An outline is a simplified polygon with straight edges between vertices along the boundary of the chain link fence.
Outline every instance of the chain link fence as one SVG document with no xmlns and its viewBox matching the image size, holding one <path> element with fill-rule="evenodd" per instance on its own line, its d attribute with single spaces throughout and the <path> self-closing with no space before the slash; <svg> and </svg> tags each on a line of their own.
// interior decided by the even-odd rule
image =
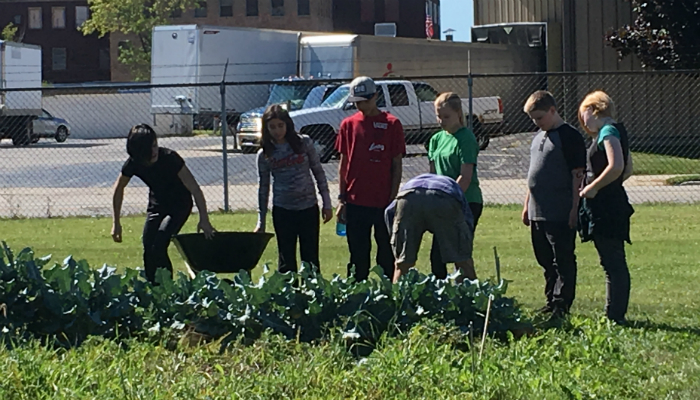
<svg viewBox="0 0 700 400">
<path fill-rule="evenodd" d="M 24 90 L 8 90 L 0 94 L 2 102 L 40 95 L 43 112 L 29 116 L 3 109 L 0 115 L 0 177 L 0 217 L 40 217 L 111 214 L 112 186 L 126 158 L 125 139 L 131 126 L 142 123 L 152 124 L 159 136 L 159 144 L 181 154 L 202 187 L 211 210 L 255 210 L 257 206 L 257 183 L 256 152 L 259 139 L 260 118 L 266 104 L 282 103 L 290 110 L 298 130 L 314 138 L 334 197 L 337 191 L 337 158 L 332 145 L 341 120 L 357 111 L 346 102 L 348 94 L 347 81 L 291 78 L 287 81 L 228 84 L 157 86 L 135 84 L 92 87 L 71 86 Z M 526 98 L 538 88 L 553 92 L 563 118 L 579 129 L 577 106 L 589 90 L 603 89 L 615 99 L 619 121 L 626 123 L 633 151 L 635 175 L 625 184 L 633 202 L 700 202 L 700 187 L 692 184 L 700 170 L 700 71 L 676 71 L 672 72 L 479 74 L 449 77 L 420 77 L 382 82 L 378 104 L 398 117 L 405 127 L 408 149 L 403 171 L 404 180 L 428 171 L 426 143 L 438 127 L 432 102 L 439 92 L 454 91 L 464 99 L 465 111 L 473 116 L 469 122 L 482 145 L 477 169 L 486 203 L 521 203 L 524 198 L 531 140 L 536 128 L 522 110 Z M 125 213 L 145 212 L 148 188 L 136 177 L 126 189 L 123 208 Z"/>
</svg>

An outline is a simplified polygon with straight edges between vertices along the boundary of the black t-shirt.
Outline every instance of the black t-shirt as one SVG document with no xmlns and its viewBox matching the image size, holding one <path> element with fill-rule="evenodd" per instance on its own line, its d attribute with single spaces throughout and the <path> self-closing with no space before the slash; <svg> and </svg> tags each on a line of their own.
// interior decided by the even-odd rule
<svg viewBox="0 0 700 400">
<path fill-rule="evenodd" d="M 130 177 L 137 176 L 150 188 L 148 209 L 151 210 L 158 208 L 163 208 L 167 210 L 187 208 L 192 208 L 192 196 L 179 177 L 178 174 L 185 165 L 184 160 L 174 151 L 160 146 L 158 159 L 154 164 L 147 166 L 136 162 L 130 158 L 124 163 L 121 172 L 123 176 Z"/>
</svg>

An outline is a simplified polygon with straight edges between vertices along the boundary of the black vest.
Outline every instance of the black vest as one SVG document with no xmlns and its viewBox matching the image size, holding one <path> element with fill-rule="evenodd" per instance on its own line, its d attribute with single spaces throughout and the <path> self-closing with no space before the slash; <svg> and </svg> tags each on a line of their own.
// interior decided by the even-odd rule
<svg viewBox="0 0 700 400">
<path fill-rule="evenodd" d="M 597 140 L 593 140 L 587 152 L 587 183 L 589 184 L 599 176 L 600 176 L 608 165 L 608 159 L 605 149 L 599 148 Z M 616 123 L 611 126 L 616 128 L 619 132 L 625 168 L 626 168 L 629 154 L 629 143 L 627 131 L 622 123 Z M 599 193 L 614 186 L 618 186 L 621 187 L 623 182 L 623 173 L 616 180 L 600 190 Z"/>
<path fill-rule="evenodd" d="M 629 202 L 627 194 L 623 186 L 623 173 L 616 180 L 599 190 L 595 198 L 591 199 L 583 199 L 579 215 L 579 231 L 583 241 L 591 240 L 593 233 L 626 241 L 631 243 L 629 233 L 629 222 L 634 210 Z M 605 149 L 599 149 L 597 140 L 593 140 L 587 152 L 587 183 L 589 184 L 602 174 L 608 165 L 608 161 Z M 629 146 L 628 133 L 622 123 L 612 124 L 619 132 L 625 168 L 626 168 L 629 154 Z"/>
</svg>

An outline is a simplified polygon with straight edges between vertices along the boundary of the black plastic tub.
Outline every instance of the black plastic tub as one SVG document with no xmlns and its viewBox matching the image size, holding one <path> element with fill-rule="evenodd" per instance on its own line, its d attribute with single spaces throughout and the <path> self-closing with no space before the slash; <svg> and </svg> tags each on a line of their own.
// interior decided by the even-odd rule
<svg viewBox="0 0 700 400">
<path fill-rule="evenodd" d="M 243 270 L 250 271 L 257 265 L 267 245 L 274 235 L 270 233 L 236 232 L 216 232 L 213 239 L 207 240 L 202 233 L 179 234 L 173 238 L 176 248 L 187 263 L 190 270 L 190 276 L 205 270 L 217 273 L 235 273 Z"/>
</svg>

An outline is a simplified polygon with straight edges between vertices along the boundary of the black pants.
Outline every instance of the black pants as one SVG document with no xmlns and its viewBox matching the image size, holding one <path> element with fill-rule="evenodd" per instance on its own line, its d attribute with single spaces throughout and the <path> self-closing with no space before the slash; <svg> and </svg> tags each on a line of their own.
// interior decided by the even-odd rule
<svg viewBox="0 0 700 400">
<path fill-rule="evenodd" d="M 390 237 L 384 217 L 384 209 L 346 204 L 347 238 L 350 254 L 350 262 L 348 266 L 348 276 L 350 276 L 352 266 L 356 267 L 354 276 L 357 281 L 362 281 L 368 278 L 370 269 L 371 237 L 371 231 L 374 226 L 374 236 L 377 246 L 376 263 L 383 268 L 385 276 L 392 280 L 394 271 L 394 257 L 390 243 Z"/>
<path fill-rule="evenodd" d="M 177 235 L 189 217 L 192 209 L 191 205 L 182 209 L 171 211 L 157 210 L 148 210 L 144 227 L 142 240 L 144 248 L 144 266 L 147 278 L 150 282 L 155 283 L 156 270 L 159 268 L 164 268 L 168 270 L 172 276 L 173 269 L 171 260 L 168 255 L 168 248 L 173 235 Z"/>
<path fill-rule="evenodd" d="M 604 269 L 606 276 L 606 314 L 609 319 L 617 321 L 624 320 L 628 306 L 630 294 L 630 275 L 627 264 L 624 246 L 624 241 L 620 239 L 616 239 L 594 234 L 593 238 L 594 244 L 598 252 L 601 264 Z"/>
<path fill-rule="evenodd" d="M 317 205 L 303 210 L 290 210 L 275 206 L 273 207 L 272 212 L 273 223 L 277 240 L 278 248 L 278 272 L 285 273 L 291 271 L 298 272 L 298 267 L 296 255 L 297 238 L 299 242 L 300 252 L 302 262 L 310 263 L 314 269 L 318 271 L 320 267 L 319 256 L 319 209 Z"/>
<path fill-rule="evenodd" d="M 447 264 L 443 263 L 438 242 L 433 238 L 430 255 L 430 259 L 432 272 L 438 279 L 445 279 L 447 276 Z M 483 203 L 468 203 L 474 220 L 474 233 L 475 233 L 477 225 L 483 211 Z"/>
<path fill-rule="evenodd" d="M 576 229 L 569 229 L 568 223 L 561 222 L 531 221 L 531 236 L 535 257 L 544 270 L 545 284 L 545 294 L 548 306 L 562 311 L 568 312 L 574 301 L 577 275 L 577 266 L 575 252 Z"/>
</svg>

